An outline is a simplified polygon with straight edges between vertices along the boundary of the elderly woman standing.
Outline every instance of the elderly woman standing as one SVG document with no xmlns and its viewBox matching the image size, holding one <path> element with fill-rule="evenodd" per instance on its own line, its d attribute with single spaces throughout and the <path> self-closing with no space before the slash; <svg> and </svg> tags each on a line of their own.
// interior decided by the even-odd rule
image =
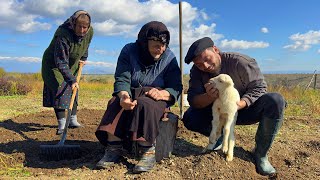
<svg viewBox="0 0 320 180">
<path fill-rule="evenodd" d="M 88 48 L 93 36 L 93 29 L 91 26 L 91 17 L 86 11 L 81 10 L 77 11 L 61 25 L 57 29 L 51 42 L 46 50 L 45 50 L 42 61 L 42 77 L 44 82 L 43 97 L 43 107 L 53 107 L 55 112 L 58 123 L 57 135 L 62 134 L 66 122 L 65 113 L 65 109 L 68 109 L 72 93 L 72 89 L 75 87 L 79 88 L 78 82 L 76 82 L 76 76 L 79 67 L 79 63 L 83 63 L 87 60 L 88 54 Z M 69 127 L 78 127 L 82 126 L 78 123 L 76 114 L 77 110 L 77 97 L 72 110 L 71 121 Z"/>
<path fill-rule="evenodd" d="M 155 20 L 144 25 L 139 32 L 136 42 L 125 45 L 119 56 L 116 69 L 113 97 L 108 103 L 107 109 L 95 134 L 99 140 L 106 148 L 105 155 L 97 164 L 97 168 L 106 168 L 111 165 L 118 162 L 123 154 L 127 149 L 126 142 L 138 141 L 139 162 L 134 167 L 133 172 L 138 173 L 148 171 L 152 169 L 155 163 L 155 140 L 159 132 L 159 123 L 164 113 L 165 109 L 175 103 L 182 90 L 182 85 L 180 71 L 176 58 L 169 48 L 170 34 L 166 26 L 162 23 Z"/>
</svg>

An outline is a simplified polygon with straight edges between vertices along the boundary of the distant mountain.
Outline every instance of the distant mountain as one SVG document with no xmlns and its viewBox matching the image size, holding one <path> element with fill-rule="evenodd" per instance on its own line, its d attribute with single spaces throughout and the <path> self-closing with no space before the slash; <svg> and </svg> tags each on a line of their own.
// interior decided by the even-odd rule
<svg viewBox="0 0 320 180">
<path fill-rule="evenodd" d="M 263 74 L 313 74 L 314 72 L 314 70 L 310 71 L 303 70 L 305 71 L 299 70 L 284 70 L 282 71 L 262 71 Z"/>
</svg>

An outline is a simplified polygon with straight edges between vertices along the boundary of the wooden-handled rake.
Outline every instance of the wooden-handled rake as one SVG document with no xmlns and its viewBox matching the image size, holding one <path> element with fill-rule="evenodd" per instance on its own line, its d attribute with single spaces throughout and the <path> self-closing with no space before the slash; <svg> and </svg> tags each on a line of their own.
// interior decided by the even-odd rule
<svg viewBox="0 0 320 180">
<path fill-rule="evenodd" d="M 80 145 L 68 145 L 64 144 L 67 136 L 68 127 L 70 123 L 71 119 L 71 114 L 74 102 L 77 92 L 78 88 L 76 86 L 72 91 L 72 96 L 70 102 L 70 103 L 67 114 L 66 122 L 63 133 L 62 132 L 61 138 L 58 144 L 52 145 L 40 145 L 40 157 L 44 159 L 57 161 L 65 159 L 74 159 L 79 157 L 81 153 L 80 150 Z M 82 70 L 84 63 L 80 62 L 77 76 L 76 81 L 79 83 Z"/>
</svg>

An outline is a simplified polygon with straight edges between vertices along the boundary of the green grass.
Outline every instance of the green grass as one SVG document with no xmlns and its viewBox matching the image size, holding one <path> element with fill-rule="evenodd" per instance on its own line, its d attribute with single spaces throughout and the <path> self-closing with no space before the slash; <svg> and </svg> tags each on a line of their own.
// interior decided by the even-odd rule
<svg viewBox="0 0 320 180">
<path fill-rule="evenodd" d="M 28 171 L 24 168 L 22 166 L 20 167 L 15 167 L 5 168 L 4 170 L 0 170 L 0 175 L 2 176 L 17 177 L 21 178 L 22 177 L 28 177 L 32 176 L 32 173 Z"/>
</svg>

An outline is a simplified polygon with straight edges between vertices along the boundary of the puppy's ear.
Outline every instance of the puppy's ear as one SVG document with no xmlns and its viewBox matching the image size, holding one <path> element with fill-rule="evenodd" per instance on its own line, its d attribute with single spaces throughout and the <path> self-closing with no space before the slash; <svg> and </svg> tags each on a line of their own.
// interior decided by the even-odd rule
<svg viewBox="0 0 320 180">
<path fill-rule="evenodd" d="M 208 81 L 208 83 L 213 83 L 214 79 L 215 78 L 210 78 Z"/>
<path fill-rule="evenodd" d="M 224 76 L 224 83 L 232 86 L 234 85 L 233 81 L 230 76 Z"/>
</svg>

